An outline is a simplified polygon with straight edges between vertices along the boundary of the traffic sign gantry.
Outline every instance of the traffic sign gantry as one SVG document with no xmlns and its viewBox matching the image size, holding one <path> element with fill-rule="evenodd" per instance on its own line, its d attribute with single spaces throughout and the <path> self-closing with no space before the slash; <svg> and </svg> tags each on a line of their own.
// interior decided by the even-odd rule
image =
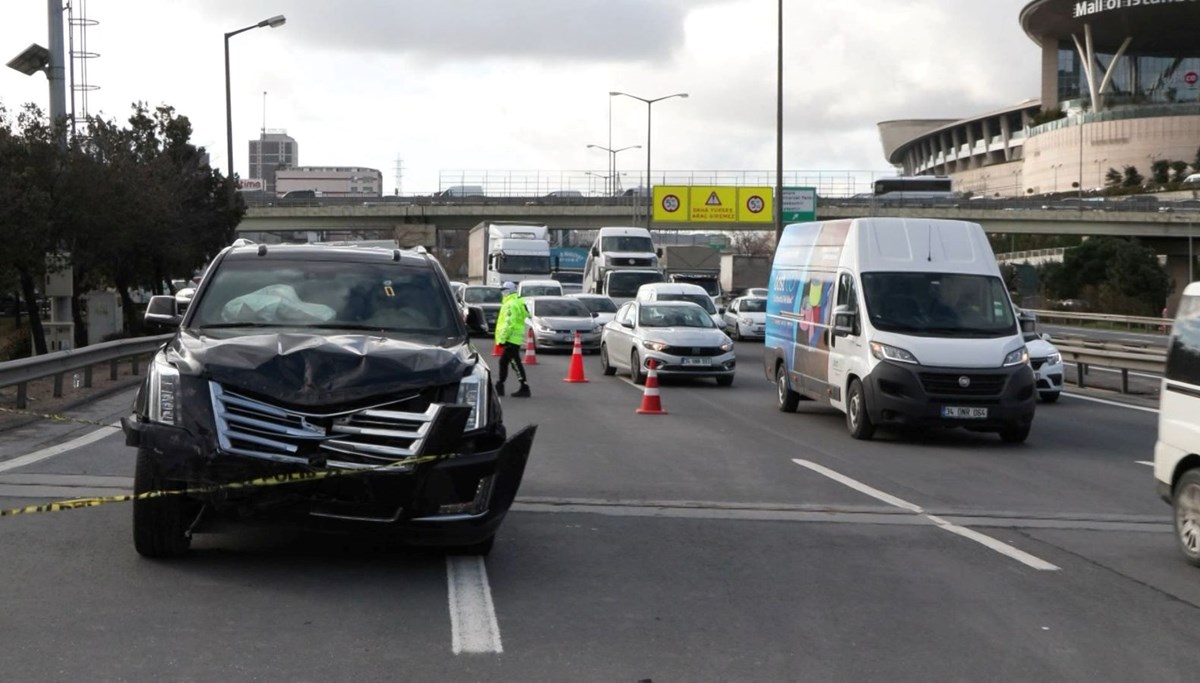
<svg viewBox="0 0 1200 683">
<path fill-rule="evenodd" d="M 654 222 L 737 223 L 773 223 L 773 210 L 772 189 L 766 187 L 707 186 L 655 186 L 654 190 Z"/>
</svg>

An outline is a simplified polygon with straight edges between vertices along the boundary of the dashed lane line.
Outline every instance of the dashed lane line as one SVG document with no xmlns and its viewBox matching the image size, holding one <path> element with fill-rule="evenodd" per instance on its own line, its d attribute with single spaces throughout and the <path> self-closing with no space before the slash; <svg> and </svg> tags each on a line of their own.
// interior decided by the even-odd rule
<svg viewBox="0 0 1200 683">
<path fill-rule="evenodd" d="M 484 558 L 479 556 L 447 556 L 448 596 L 452 630 L 452 649 L 454 654 L 498 654 L 503 652 L 499 628 L 491 593 Z"/>
<path fill-rule="evenodd" d="M 1114 401 L 1077 394 L 1064 392 L 1062 395 L 1068 397 L 1097 403 L 1112 406 L 1156 414 L 1160 413 L 1158 409 L 1150 408 Z"/>
<path fill-rule="evenodd" d="M 120 423 L 115 423 L 108 427 L 95 430 L 74 439 L 5 461 L 0 463 L 0 472 L 7 471 L 30 465 L 66 452 L 95 442 L 114 434 L 113 427 L 120 429 Z"/>
</svg>

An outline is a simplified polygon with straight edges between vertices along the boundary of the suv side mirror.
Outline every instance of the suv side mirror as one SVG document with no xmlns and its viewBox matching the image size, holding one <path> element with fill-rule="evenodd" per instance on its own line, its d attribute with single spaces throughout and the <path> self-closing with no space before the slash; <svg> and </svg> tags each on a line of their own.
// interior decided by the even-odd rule
<svg viewBox="0 0 1200 683">
<path fill-rule="evenodd" d="M 179 314 L 175 297 L 170 295 L 157 295 L 150 298 L 143 320 L 148 324 L 169 327 L 176 327 L 180 325 L 183 316 Z"/>
<path fill-rule="evenodd" d="M 485 334 L 489 331 L 483 311 L 480 307 L 474 306 L 469 306 L 467 310 L 466 322 L 469 330 L 476 333 Z"/>
<path fill-rule="evenodd" d="M 853 334 L 857 334 L 858 322 L 858 314 L 847 306 L 837 306 L 834 311 L 834 333 L 835 337 L 849 336 Z"/>
</svg>

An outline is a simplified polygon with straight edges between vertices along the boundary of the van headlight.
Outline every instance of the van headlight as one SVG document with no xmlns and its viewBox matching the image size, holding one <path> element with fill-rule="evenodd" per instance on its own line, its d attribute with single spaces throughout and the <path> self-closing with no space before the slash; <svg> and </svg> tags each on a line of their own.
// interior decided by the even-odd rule
<svg viewBox="0 0 1200 683">
<path fill-rule="evenodd" d="M 901 348 L 878 342 L 870 342 L 871 351 L 876 359 L 918 365 L 919 361 L 908 351 Z"/>
<path fill-rule="evenodd" d="M 1013 351 L 1008 353 L 1004 359 L 1001 367 L 1010 367 L 1025 364 L 1029 364 L 1029 356 L 1027 348 L 1023 346 Z"/>
<path fill-rule="evenodd" d="M 472 431 L 482 428 L 487 422 L 487 389 L 489 377 L 485 366 L 481 363 L 477 363 L 470 374 L 460 381 L 456 402 L 460 404 L 471 405 L 471 410 L 467 422 L 466 431 Z"/>
<path fill-rule="evenodd" d="M 160 353 L 155 358 L 149 369 L 148 384 L 149 394 L 147 404 L 147 417 L 150 421 L 170 425 L 179 425 L 179 398 L 180 376 L 179 370 L 167 362 Z"/>
</svg>

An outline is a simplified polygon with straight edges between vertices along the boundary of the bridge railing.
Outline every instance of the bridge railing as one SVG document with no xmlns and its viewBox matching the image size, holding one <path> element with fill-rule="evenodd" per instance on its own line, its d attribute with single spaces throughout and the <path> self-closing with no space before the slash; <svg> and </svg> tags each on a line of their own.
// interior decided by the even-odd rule
<svg viewBox="0 0 1200 683">
<path fill-rule="evenodd" d="M 1076 365 L 1075 382 L 1080 389 L 1086 387 L 1089 368 L 1094 367 L 1108 368 L 1119 371 L 1121 376 L 1120 387 L 1121 393 L 1129 393 L 1129 372 L 1142 372 L 1160 377 L 1165 373 L 1166 357 L 1166 350 L 1116 343 L 1070 338 L 1054 338 L 1051 340 L 1062 356 L 1064 361 Z"/>
<path fill-rule="evenodd" d="M 1078 324 L 1082 323 L 1105 324 L 1113 326 L 1123 326 L 1127 329 L 1132 329 L 1136 327 L 1156 332 L 1169 333 L 1173 323 L 1172 319 L 1144 316 L 1133 316 L 1110 314 L 1088 313 L 1072 311 L 1026 309 L 1036 315 L 1040 322 L 1048 322 L 1059 321 Z"/>
<path fill-rule="evenodd" d="M 158 350 L 172 337 L 171 333 L 156 336 L 117 340 L 91 345 L 77 349 L 60 351 L 39 356 L 9 361 L 0 363 L 0 388 L 17 387 L 16 408 L 25 410 L 28 406 L 28 382 L 53 376 L 53 397 L 60 398 L 63 394 L 63 381 L 66 373 L 83 370 L 82 387 L 91 388 L 94 367 L 105 363 L 109 365 L 110 379 L 115 381 L 118 376 L 118 362 L 129 359 L 133 376 L 140 373 L 141 357 Z"/>
</svg>

